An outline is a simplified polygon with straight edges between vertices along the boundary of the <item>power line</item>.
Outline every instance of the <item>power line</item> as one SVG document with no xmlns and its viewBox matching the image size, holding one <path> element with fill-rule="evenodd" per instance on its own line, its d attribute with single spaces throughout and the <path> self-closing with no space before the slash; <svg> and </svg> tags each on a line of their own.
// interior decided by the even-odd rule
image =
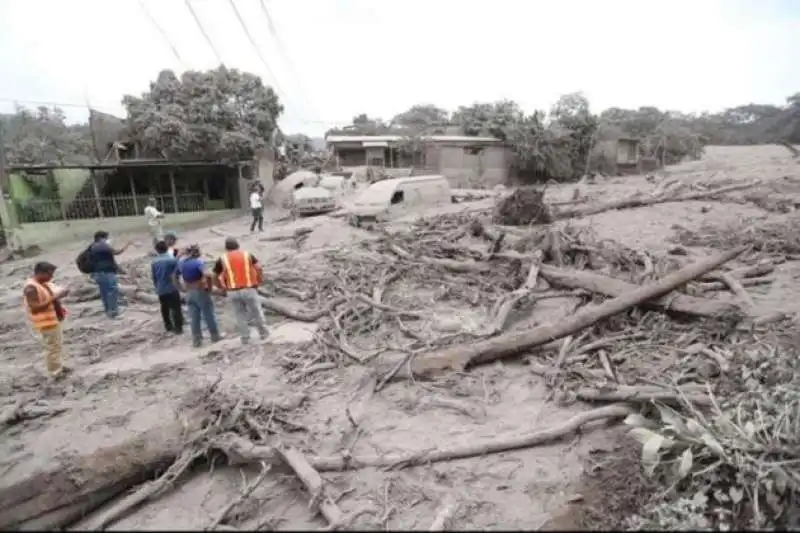
<svg viewBox="0 0 800 533">
<path fill-rule="evenodd" d="M 206 32 L 200 20 L 191 5 L 190 0 L 183 0 L 203 36 L 215 55 L 217 60 L 218 60 L 219 64 L 223 64 L 221 57 L 209 36 Z"/>
<path fill-rule="evenodd" d="M 233 0 L 228 0 L 228 1 L 246 36 L 254 50 L 257 56 L 264 66 L 274 83 L 275 88 L 283 97 L 288 106 L 289 103 L 288 97 L 279 84 L 277 77 L 261 53 L 259 48 L 248 29 L 237 7 Z M 302 115 L 302 113 L 297 113 L 298 115 Z"/>
<path fill-rule="evenodd" d="M 64 102 L 54 101 L 41 101 L 12 98 L 0 97 L 0 103 L 24 104 L 29 105 L 52 107 L 87 109 L 89 106 L 85 103 Z M 322 125 L 330 127 L 336 127 L 350 124 L 352 120 L 333 121 L 311 120 L 298 120 L 297 122 L 303 125 Z M 115 108 L 109 105 L 99 105 L 92 104 L 91 109 L 119 112 L 119 107 Z"/>
<path fill-rule="evenodd" d="M 173 54 L 184 69 L 186 68 L 186 64 L 182 59 L 177 50 L 177 49 L 169 38 L 163 27 L 160 26 L 156 20 L 148 10 L 146 5 L 143 0 L 138 0 L 140 5 L 146 16 L 157 30 L 159 31 L 163 38 L 170 48 Z"/>
<path fill-rule="evenodd" d="M 269 30 L 276 43 L 279 53 L 289 68 L 298 85 L 301 85 L 301 79 L 294 66 L 278 33 L 271 15 L 266 4 L 266 0 L 260 0 L 260 7 L 266 19 Z M 315 107 L 309 103 L 308 99 L 305 95 L 306 92 L 303 87 L 300 87 L 304 103 L 309 107 Z"/>
<path fill-rule="evenodd" d="M 31 105 L 51 107 L 62 107 L 81 108 L 85 109 L 89 107 L 86 103 L 81 104 L 64 102 L 44 101 L 27 100 L 21 99 L 0 97 L 0 103 L 26 104 Z M 109 106 L 99 106 L 93 105 L 90 107 L 97 109 L 105 109 L 110 111 L 113 107 Z"/>
</svg>

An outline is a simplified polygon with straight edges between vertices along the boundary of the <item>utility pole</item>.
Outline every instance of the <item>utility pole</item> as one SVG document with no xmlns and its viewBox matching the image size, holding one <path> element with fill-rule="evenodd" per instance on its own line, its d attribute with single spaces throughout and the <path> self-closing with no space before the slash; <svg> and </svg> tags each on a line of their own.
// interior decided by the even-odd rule
<svg viewBox="0 0 800 533">
<path fill-rule="evenodd" d="M 2 119 L 0 119 L 0 231 L 6 246 L 10 251 L 14 252 L 21 248 L 20 244 L 15 239 L 14 229 L 16 226 L 15 220 L 12 217 L 9 209 L 10 201 L 10 181 L 7 169 L 5 147 L 4 124 Z"/>
</svg>

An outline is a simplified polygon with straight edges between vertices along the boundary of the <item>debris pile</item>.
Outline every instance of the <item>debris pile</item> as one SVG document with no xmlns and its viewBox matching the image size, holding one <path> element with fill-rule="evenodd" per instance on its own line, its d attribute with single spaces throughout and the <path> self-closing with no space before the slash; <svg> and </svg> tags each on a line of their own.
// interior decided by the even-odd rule
<svg viewBox="0 0 800 533">
<path fill-rule="evenodd" d="M 782 256 L 791 259 L 796 255 L 800 254 L 800 215 L 787 215 L 776 221 L 752 220 L 742 220 L 738 223 L 722 227 L 710 224 L 706 224 L 698 230 L 694 231 L 678 226 L 672 227 L 676 232 L 673 241 L 684 246 L 706 247 L 716 249 L 726 249 L 737 246 L 747 246 L 758 252 L 768 256 Z"/>
<path fill-rule="evenodd" d="M 498 201 L 495 208 L 494 221 L 497 224 L 515 226 L 524 226 L 534 224 L 548 224 L 552 219 L 549 208 L 544 200 L 545 189 L 534 187 L 519 187 L 510 194 L 505 196 Z"/>
<path fill-rule="evenodd" d="M 623 419 L 639 443 L 644 471 L 673 487 L 645 508 L 631 527 L 663 527 L 663 509 L 689 509 L 675 527 L 698 523 L 717 528 L 787 527 L 793 524 L 800 472 L 795 463 L 799 409 L 797 355 L 789 336 L 794 326 L 782 317 L 755 317 L 747 288 L 768 283 L 775 264 L 789 259 L 787 226 L 754 223 L 750 232 L 679 234 L 681 244 L 721 249 L 717 254 L 689 261 L 685 248 L 659 254 L 596 238 L 592 231 L 569 224 L 549 225 L 552 216 L 541 189 L 523 188 L 500 200 L 493 215 L 464 213 L 422 218 L 405 230 L 383 230 L 351 247 L 297 252 L 270 260 L 261 292 L 264 309 L 292 319 L 319 324 L 313 339 L 281 356 L 289 381 L 310 382 L 320 373 L 351 364 L 374 368 L 374 392 L 402 379 L 457 379 L 473 367 L 522 356 L 533 372 L 542 376 L 557 403 L 583 401 L 597 406 L 554 426 L 523 434 L 442 446 L 424 452 L 359 455 L 345 451 L 331 456 L 305 456 L 291 430 L 288 414 L 302 409 L 303 398 L 264 405 L 245 391 L 218 383 L 187 398 L 183 416 L 136 439 L 88 456 L 67 458 L 62 466 L 38 473 L 0 493 L 0 527 L 63 528 L 117 494 L 132 488 L 139 477 L 166 469 L 163 475 L 91 519 L 92 528 L 106 528 L 135 506 L 159 496 L 195 461 L 224 459 L 235 465 L 259 464 L 262 472 L 208 528 L 239 527 L 232 515 L 272 467 L 287 467 L 311 493 L 311 503 L 332 529 L 353 524 L 326 493 L 320 473 L 375 467 L 401 468 L 541 445 L 572 435 L 589 422 Z M 558 218 L 661 202 L 712 197 L 748 184 L 677 195 L 680 188 L 662 188 L 658 194 L 558 212 Z M 145 261 L 128 263 L 119 290 L 129 299 L 153 303 Z M 20 406 L 0 419 L 7 426 L 36 413 Z M 88 285 L 73 292 L 77 298 L 96 298 L 96 289 Z M 35 498 L 24 488 L 46 486 Z M 560 315 L 546 306 L 560 301 Z M 80 491 L 74 488 L 75 475 L 81 477 Z M 453 512 L 444 504 L 442 517 Z"/>
</svg>

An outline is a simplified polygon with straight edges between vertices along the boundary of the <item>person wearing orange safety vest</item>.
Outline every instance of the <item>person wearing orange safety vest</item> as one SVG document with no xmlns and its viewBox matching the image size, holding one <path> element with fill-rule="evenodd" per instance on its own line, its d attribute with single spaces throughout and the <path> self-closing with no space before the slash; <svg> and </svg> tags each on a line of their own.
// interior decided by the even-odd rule
<svg viewBox="0 0 800 533">
<path fill-rule="evenodd" d="M 41 337 L 45 355 L 45 365 L 50 378 L 54 380 L 63 376 L 69 369 L 63 365 L 63 340 L 61 323 L 67 314 L 59 301 L 70 293 L 68 289 L 60 289 L 52 285 L 51 281 L 57 266 L 47 262 L 38 262 L 34 267 L 34 276 L 27 281 L 23 289 L 24 301 L 24 306 L 32 326 Z"/>
<path fill-rule="evenodd" d="M 225 242 L 225 252 L 217 261 L 214 268 L 215 279 L 219 287 L 228 295 L 234 308 L 237 325 L 243 345 L 249 343 L 250 333 L 248 322 L 252 320 L 255 324 L 262 341 L 266 341 L 269 335 L 266 324 L 257 289 L 262 283 L 263 275 L 259 262 L 253 255 L 240 249 L 238 241 L 234 238 L 227 238 Z"/>
</svg>

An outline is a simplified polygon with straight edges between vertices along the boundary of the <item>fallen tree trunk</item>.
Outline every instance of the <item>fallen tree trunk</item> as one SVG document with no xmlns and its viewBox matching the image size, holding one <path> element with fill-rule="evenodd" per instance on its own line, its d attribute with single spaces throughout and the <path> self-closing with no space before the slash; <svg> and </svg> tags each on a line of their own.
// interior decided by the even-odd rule
<svg viewBox="0 0 800 533">
<path fill-rule="evenodd" d="M 149 479 L 158 471 L 167 468 L 184 449 L 186 430 L 199 429 L 201 417 L 192 417 L 185 421 L 176 419 L 163 425 L 144 432 L 135 438 L 117 445 L 101 449 L 84 456 L 69 456 L 60 460 L 60 464 L 40 471 L 25 479 L 14 482 L 5 477 L 0 488 L 0 529 L 38 529 L 51 530 L 65 528 L 119 494 Z"/>
<path fill-rule="evenodd" d="M 305 322 L 315 322 L 324 316 L 328 315 L 332 309 L 344 301 L 344 299 L 336 299 L 321 309 L 316 311 L 300 311 L 273 299 L 268 297 L 263 291 L 259 290 L 260 300 L 262 306 L 268 310 L 294 320 Z"/>
<path fill-rule="evenodd" d="M 578 414 L 555 426 L 541 429 L 522 435 L 498 435 L 488 440 L 456 444 L 431 450 L 381 454 L 369 456 L 352 456 L 348 454 L 337 456 L 311 458 L 309 464 L 318 472 L 336 472 L 370 467 L 381 468 L 405 468 L 438 462 L 455 460 L 533 447 L 557 441 L 573 433 L 586 424 L 601 420 L 624 417 L 636 411 L 636 406 L 624 403 L 618 403 L 597 408 Z M 227 454 L 234 464 L 249 464 L 261 462 L 276 464 L 280 459 L 275 447 L 266 445 L 257 445 L 242 437 L 228 436 L 227 441 L 218 448 Z"/>
<path fill-rule="evenodd" d="M 547 265 L 541 265 L 539 271 L 540 275 L 551 284 L 566 288 L 587 290 L 591 292 L 613 297 L 618 297 L 640 288 L 638 285 L 621 280 L 590 272 L 558 268 Z M 672 294 L 643 302 L 643 307 L 653 307 L 698 316 L 707 317 L 739 312 L 739 308 L 731 303 L 715 301 L 681 294 Z"/>
<path fill-rule="evenodd" d="M 0 414 L 0 434 L 7 428 L 21 422 L 41 417 L 46 417 L 58 415 L 69 410 L 69 407 L 62 407 L 54 408 L 31 405 L 29 406 L 21 403 L 17 403 L 5 409 Z"/>
<path fill-rule="evenodd" d="M 447 370 L 462 371 L 469 366 L 488 363 L 520 354 L 530 349 L 577 332 L 599 321 L 619 313 L 647 301 L 658 298 L 734 258 L 743 252 L 746 248 L 740 247 L 693 264 L 688 265 L 654 283 L 639 287 L 627 293 L 622 294 L 599 305 L 584 308 L 572 316 L 555 324 L 546 324 L 525 332 L 501 335 L 494 338 L 468 344 L 456 345 L 433 351 L 425 355 L 419 354 L 405 367 L 414 376 L 424 377 Z"/>
<path fill-rule="evenodd" d="M 686 194 L 678 196 L 666 195 L 651 197 L 628 198 L 613 201 L 597 205 L 557 211 L 553 213 L 554 219 L 562 219 L 577 218 L 596 214 L 608 211 L 635 208 L 670 202 L 677 202 L 707 199 L 722 194 L 739 190 L 750 188 L 758 185 L 761 181 L 757 181 L 746 184 L 733 185 L 712 190 Z"/>
</svg>

